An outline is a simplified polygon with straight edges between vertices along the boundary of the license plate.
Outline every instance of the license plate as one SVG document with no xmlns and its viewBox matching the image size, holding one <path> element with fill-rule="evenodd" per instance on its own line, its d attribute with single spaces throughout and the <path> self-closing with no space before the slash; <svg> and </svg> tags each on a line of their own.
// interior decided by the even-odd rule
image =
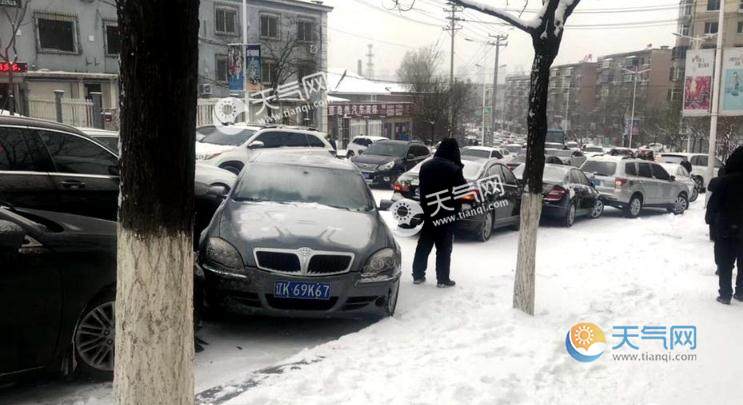
<svg viewBox="0 0 743 405">
<path fill-rule="evenodd" d="M 315 283 L 286 281 L 277 281 L 274 285 L 274 296 L 278 298 L 309 299 L 307 300 L 328 300 L 330 297 L 330 285 L 326 283 Z"/>
</svg>

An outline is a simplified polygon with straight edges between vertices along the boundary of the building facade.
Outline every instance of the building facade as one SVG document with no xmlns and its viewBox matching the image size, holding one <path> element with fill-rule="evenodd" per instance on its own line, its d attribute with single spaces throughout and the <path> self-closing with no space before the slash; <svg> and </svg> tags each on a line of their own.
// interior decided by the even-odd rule
<svg viewBox="0 0 743 405">
<path fill-rule="evenodd" d="M 502 104 L 504 109 L 504 119 L 507 129 L 514 132 L 525 133 L 528 113 L 528 99 L 530 88 L 530 76 L 525 74 L 514 74 L 506 76 L 505 82 L 505 91 Z"/>
<path fill-rule="evenodd" d="M 12 78 L 6 73 L 0 73 L 0 107 L 9 105 L 8 88 L 12 88 L 14 109 L 25 115 L 54 119 L 55 91 L 64 91 L 65 121 L 77 125 L 97 124 L 76 116 L 90 115 L 85 110 L 92 93 L 101 93 L 101 110 L 115 112 L 118 107 L 118 56 L 121 44 L 119 35 L 115 2 L 106 0 L 72 1 L 38 0 L 21 0 L 29 3 L 20 28 L 15 36 L 18 62 L 28 63 L 28 72 L 14 74 Z M 333 9 L 318 2 L 294 0 L 248 0 L 247 17 L 248 43 L 260 44 L 262 49 L 261 86 L 277 85 L 277 79 L 271 75 L 280 70 L 282 83 L 300 80 L 303 76 L 327 70 L 327 14 Z M 203 99 L 230 96 L 227 86 L 227 45 L 242 43 L 242 0 L 201 0 L 199 14 L 199 97 Z M 327 128 L 326 108 L 320 108 L 285 119 L 281 122 Z M 0 12 L 0 38 L 10 38 L 10 24 Z M 280 102 L 282 109 L 294 107 Z"/>
<path fill-rule="evenodd" d="M 548 122 L 551 128 L 561 128 L 569 132 L 573 137 L 578 138 L 591 134 L 595 129 L 595 124 L 591 119 L 596 103 L 595 90 L 597 78 L 597 63 L 591 62 L 580 62 L 580 63 L 561 65 L 552 67 L 550 73 L 548 108 Z"/>
</svg>

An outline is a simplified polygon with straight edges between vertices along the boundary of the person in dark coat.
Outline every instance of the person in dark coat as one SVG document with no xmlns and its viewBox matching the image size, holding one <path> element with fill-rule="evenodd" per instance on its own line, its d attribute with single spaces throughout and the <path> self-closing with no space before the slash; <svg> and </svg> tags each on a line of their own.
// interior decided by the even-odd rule
<svg viewBox="0 0 743 405">
<path fill-rule="evenodd" d="M 413 264 L 413 276 L 415 285 L 425 282 L 425 276 L 429 255 L 433 247 L 436 246 L 436 266 L 437 286 L 442 288 L 455 286 L 455 282 L 450 279 L 450 265 L 453 242 L 454 225 L 461 208 L 461 203 L 454 198 L 453 189 L 467 183 L 462 173 L 463 166 L 457 141 L 452 138 L 446 138 L 441 143 L 432 159 L 422 165 L 419 174 L 421 202 L 424 213 L 424 224 L 418 241 Z"/>
<path fill-rule="evenodd" d="M 741 266 L 743 262 L 743 145 L 732 153 L 725 165 L 724 176 L 719 176 L 713 187 L 713 195 L 708 204 L 708 215 L 713 224 L 715 245 L 714 250 L 719 279 L 719 295 L 717 301 L 724 304 L 730 304 L 732 298 L 743 302 L 743 270 Z M 732 283 L 732 276 L 736 261 L 738 268 L 735 290 L 734 294 Z"/>
</svg>

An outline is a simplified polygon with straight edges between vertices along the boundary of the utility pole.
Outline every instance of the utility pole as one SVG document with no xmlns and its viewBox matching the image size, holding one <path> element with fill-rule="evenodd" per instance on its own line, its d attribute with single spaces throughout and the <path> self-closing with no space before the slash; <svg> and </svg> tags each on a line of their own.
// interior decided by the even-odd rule
<svg viewBox="0 0 743 405">
<path fill-rule="evenodd" d="M 484 66 L 477 64 L 476 66 L 483 70 L 482 96 L 481 134 L 481 146 L 485 146 L 486 133 L 485 129 L 486 121 L 485 115 L 486 105 L 486 89 L 487 71 Z"/>
<path fill-rule="evenodd" d="M 247 64 L 248 27 L 247 6 L 247 0 L 242 0 L 242 49 L 241 51 L 242 57 L 244 92 L 243 96 L 244 100 L 245 116 L 244 120 L 246 124 L 251 122 L 250 109 L 250 95 L 248 89 Z"/>
<path fill-rule="evenodd" d="M 449 123 L 448 136 L 451 137 L 454 131 L 454 108 L 452 100 L 454 85 L 454 67 L 455 45 L 455 38 L 456 32 L 462 28 L 457 22 L 462 21 L 462 19 L 457 17 L 457 13 L 458 13 L 464 10 L 450 2 L 448 4 L 449 8 L 444 10 L 448 15 L 449 24 L 444 29 L 444 31 L 449 31 L 451 39 L 450 58 L 449 93 L 449 117 L 448 121 Z"/>
<path fill-rule="evenodd" d="M 566 90 L 565 114 L 565 121 L 564 126 L 565 126 L 564 130 L 566 134 L 567 134 L 570 128 L 570 93 L 571 87 L 568 87 Z"/>
<path fill-rule="evenodd" d="M 716 46 L 715 69 L 713 81 L 713 95 L 710 125 L 710 134 L 708 155 L 707 180 L 714 178 L 714 173 L 716 158 L 717 126 L 718 122 L 721 84 L 722 78 L 722 56 L 724 41 L 724 35 L 725 29 L 724 25 L 725 19 L 725 0 L 720 0 L 719 8 L 718 31 Z"/>
<path fill-rule="evenodd" d="M 631 116 L 629 128 L 628 139 L 628 148 L 632 148 L 632 141 L 634 129 L 635 114 L 636 100 L 637 84 L 637 80 L 638 76 L 652 70 L 650 69 L 639 70 L 641 66 L 635 66 L 635 70 L 623 69 L 626 73 L 633 75 L 633 93 L 631 107 Z"/>
<path fill-rule="evenodd" d="M 495 49 L 495 60 L 494 77 L 493 84 L 492 107 L 491 105 L 492 113 L 492 126 L 491 131 L 494 133 L 496 129 L 497 121 L 497 116 L 496 112 L 497 104 L 498 80 L 499 69 L 500 65 L 499 60 L 500 47 L 508 47 L 507 39 L 508 41 L 508 35 L 503 35 L 500 34 L 496 35 L 489 35 L 490 37 L 495 39 L 494 43 Z"/>
</svg>

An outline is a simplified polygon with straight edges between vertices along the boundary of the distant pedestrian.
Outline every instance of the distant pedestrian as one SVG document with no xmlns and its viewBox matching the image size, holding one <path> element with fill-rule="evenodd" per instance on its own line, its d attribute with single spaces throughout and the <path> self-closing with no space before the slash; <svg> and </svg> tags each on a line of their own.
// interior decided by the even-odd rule
<svg viewBox="0 0 743 405">
<path fill-rule="evenodd" d="M 708 204 L 708 216 L 713 225 L 715 246 L 714 250 L 719 279 L 719 296 L 716 301 L 725 304 L 730 304 L 732 298 L 743 302 L 743 270 L 741 266 L 743 262 L 743 145 L 734 151 L 726 162 L 724 173 L 713 185 L 713 195 Z M 735 293 L 732 285 L 733 269 L 737 261 L 737 270 Z"/>
<path fill-rule="evenodd" d="M 457 141 L 452 138 L 446 138 L 439 144 L 433 159 L 423 164 L 419 172 L 421 203 L 424 213 L 424 224 L 418 241 L 413 264 L 413 276 L 415 284 L 420 284 L 426 281 L 425 276 L 429 255 L 434 246 L 436 247 L 436 265 L 437 287 L 442 288 L 455 286 L 455 282 L 450 279 L 450 266 L 453 243 L 454 221 L 447 222 L 446 219 L 455 218 L 461 209 L 461 203 L 454 199 L 453 188 L 467 183 L 462 172 L 463 166 Z"/>
</svg>

